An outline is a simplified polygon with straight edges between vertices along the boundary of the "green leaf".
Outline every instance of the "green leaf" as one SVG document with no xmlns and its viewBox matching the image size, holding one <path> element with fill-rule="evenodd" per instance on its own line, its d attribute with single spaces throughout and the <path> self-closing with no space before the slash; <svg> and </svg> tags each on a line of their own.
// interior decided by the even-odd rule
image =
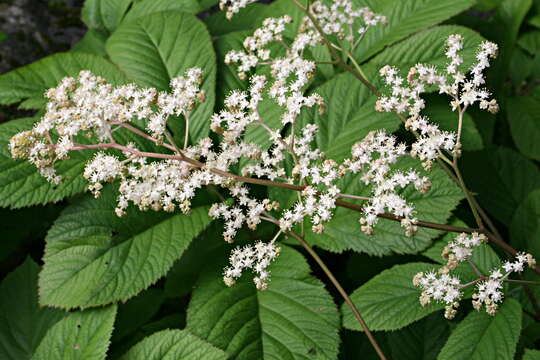
<svg viewBox="0 0 540 360">
<path fill-rule="evenodd" d="M 476 32 L 461 26 L 446 25 L 442 26 L 437 26 L 420 32 L 392 46 L 387 48 L 369 61 L 369 64 L 375 65 L 378 69 L 386 65 L 390 65 L 398 67 L 405 75 L 411 67 L 419 63 L 427 63 L 435 65 L 440 69 L 444 69 L 449 61 L 445 54 L 447 46 L 446 41 L 449 36 L 453 34 L 458 34 L 464 36 L 463 49 L 459 52 L 463 59 L 463 63 L 460 68 L 465 71 L 469 69 L 476 60 L 475 56 L 479 45 L 485 39 Z"/>
<path fill-rule="evenodd" d="M 206 259 L 219 259 L 222 255 L 228 251 L 227 243 L 223 241 L 223 222 L 212 222 L 200 235 L 197 241 L 193 241 L 183 255 L 173 266 L 167 275 L 164 287 L 166 296 L 170 298 L 186 296 L 193 290 L 200 274 L 208 267 Z"/>
<path fill-rule="evenodd" d="M 83 359 L 88 360 L 103 360 L 105 359 L 113 327 L 116 311 L 116 306 L 112 305 L 98 309 L 93 309 L 71 313 L 63 319 L 50 328 L 32 357 L 32 360 L 48 360 L 52 359 L 73 360 Z"/>
<path fill-rule="evenodd" d="M 258 15 L 267 8 L 267 5 L 257 3 L 253 3 L 240 10 L 231 20 L 226 19 L 226 11 L 218 11 L 203 19 L 208 28 L 209 32 L 212 34 L 221 36 L 231 32 L 254 29 L 258 24 Z"/>
<path fill-rule="evenodd" d="M 257 291 L 252 281 L 245 278 L 229 289 L 224 285 L 220 275 L 221 269 L 210 271 L 203 275 L 193 293 L 188 310 L 187 328 L 195 334 L 227 352 L 231 359 L 307 359 L 313 357 L 319 359 L 337 359 L 339 340 L 338 332 L 339 324 L 338 313 L 330 295 L 326 291 L 322 283 L 309 275 L 310 269 L 305 259 L 297 251 L 284 247 L 280 255 L 270 267 L 271 279 L 267 291 Z"/>
<path fill-rule="evenodd" d="M 325 224 L 325 232 L 320 235 L 307 231 L 306 238 L 313 244 L 334 252 L 341 252 L 349 249 L 379 256 L 395 253 L 402 254 L 410 254 L 419 252 L 429 246 L 433 238 L 437 236 L 440 232 L 436 230 L 419 227 L 418 232 L 412 237 L 406 236 L 403 229 L 398 222 L 384 219 L 380 219 L 376 226 L 374 235 L 366 235 L 360 231 L 360 226 L 359 222 L 360 214 L 344 208 L 338 208 L 332 220 Z M 446 223 L 452 211 L 463 197 L 462 192 L 444 172 L 437 166 L 428 174 L 432 184 L 432 189 L 426 194 L 422 194 L 409 186 L 399 192 L 405 199 L 415 206 L 417 219 L 441 223 Z M 369 196 L 369 191 L 357 177 L 348 174 L 341 182 L 340 188 L 343 193 Z M 404 158 L 398 164 L 397 168 L 402 169 L 414 168 L 421 173 L 422 171 L 418 161 L 411 158 Z"/>
<path fill-rule="evenodd" d="M 115 201 L 115 192 L 109 189 L 103 193 L 102 198 L 96 200 L 88 196 L 65 210 L 48 233 L 44 258 L 44 266 L 40 276 L 40 304 L 66 308 L 86 307 L 102 305 L 130 298 L 154 283 L 165 274 L 193 240 L 211 221 L 207 207 L 194 208 L 191 215 L 155 213 L 144 213 L 131 208 L 126 218 L 119 218 L 114 215 Z"/>
<path fill-rule="evenodd" d="M 105 44 L 107 37 L 98 31 L 93 29 L 89 29 L 85 34 L 82 39 L 78 42 L 72 47 L 72 51 L 82 52 L 89 53 L 105 57 L 106 55 Z"/>
<path fill-rule="evenodd" d="M 182 11 L 186 13 L 195 14 L 200 11 L 200 6 L 197 0 L 146 0 L 135 3 L 126 15 L 123 21 L 126 22 L 130 22 L 136 19 L 153 13 L 165 11 Z"/>
<path fill-rule="evenodd" d="M 477 4 L 474 6 L 473 10 L 484 11 L 488 11 L 492 10 L 498 6 L 503 0 L 477 0 Z"/>
<path fill-rule="evenodd" d="M 0 285 L 0 358 L 7 360 L 29 360 L 32 356 L 48 330 L 63 317 L 64 313 L 60 310 L 40 307 L 38 303 L 37 292 L 38 288 L 37 284 L 38 278 L 39 266 L 29 258 L 13 272 L 7 275 Z"/>
<path fill-rule="evenodd" d="M 388 332 L 387 338 L 391 351 L 391 358 L 402 360 L 435 360 L 438 354 L 445 343 L 450 332 L 447 321 L 442 317 L 440 313 L 434 313 L 414 323 L 399 331 Z"/>
<path fill-rule="evenodd" d="M 526 80 L 531 74 L 533 70 L 533 58 L 520 48 L 515 48 L 510 61 L 509 72 L 509 76 L 511 80 L 513 85 L 519 88 L 525 84 Z"/>
<path fill-rule="evenodd" d="M 531 55 L 536 55 L 540 50 L 540 30 L 530 31 L 525 33 L 519 37 L 518 41 L 518 45 L 527 51 Z"/>
<path fill-rule="evenodd" d="M 522 360 L 540 360 L 540 350 L 526 349 Z"/>
<path fill-rule="evenodd" d="M 211 7 L 218 4 L 219 2 L 219 0 L 198 0 L 201 10 L 202 11 L 206 10 Z"/>
<path fill-rule="evenodd" d="M 505 31 L 497 31 L 493 32 L 494 40 L 499 46 L 499 57 L 492 67 L 491 73 L 492 75 L 492 84 L 490 87 L 495 94 L 500 93 L 506 79 L 509 66 L 521 25 L 525 17 L 532 5 L 532 0 L 514 0 L 512 1 L 502 1 L 495 11 L 494 21 L 497 26 L 505 29 Z"/>
<path fill-rule="evenodd" d="M 508 99 L 508 108 L 507 115 L 512 137 L 518 149 L 525 155 L 536 160 L 540 160 L 540 144 L 537 140 L 540 136 L 540 98 L 529 96 L 520 96 Z"/>
<path fill-rule="evenodd" d="M 158 311 L 164 300 L 164 294 L 163 290 L 155 288 L 149 288 L 125 303 L 119 305 L 115 324 L 114 328 L 115 330 L 113 335 L 112 342 L 115 343 L 134 333 L 141 328 L 141 326 L 148 322 Z"/>
<path fill-rule="evenodd" d="M 467 153 L 462 159 L 460 164 L 468 187 L 477 194 L 480 204 L 499 221 L 509 225 L 516 208 L 525 198 L 529 192 L 540 187 L 540 172 L 537 166 L 515 151 L 504 147 L 498 147 L 484 151 Z"/>
<path fill-rule="evenodd" d="M 197 360 L 201 359 L 208 360 L 226 360 L 227 356 L 223 351 L 216 348 L 184 330 L 165 330 L 156 333 L 144 339 L 132 348 L 122 359 L 127 360 L 174 360 L 178 359 L 187 360 Z"/>
<path fill-rule="evenodd" d="M 382 330 L 386 331 L 399 329 L 426 316 L 431 313 L 444 308 L 444 303 L 433 303 L 425 307 L 421 306 L 418 299 L 420 294 L 419 288 L 415 287 L 412 282 L 413 277 L 419 272 L 427 272 L 436 268 L 434 264 L 422 263 L 410 263 L 402 265 L 397 265 L 377 275 L 354 291 L 350 297 L 362 315 L 370 330 L 375 331 Z M 344 303 L 341 308 L 344 327 L 353 330 L 361 330 L 360 326 L 349 308 Z"/>
<path fill-rule="evenodd" d="M 514 212 L 510 230 L 512 246 L 516 248 L 529 252 L 537 258 L 540 258 L 540 242 L 538 241 L 540 234 L 540 190 L 535 190 L 528 194 L 528 195 Z"/>
<path fill-rule="evenodd" d="M 355 52 L 357 59 L 362 62 L 368 59 L 388 46 L 418 31 L 441 22 L 465 10 L 475 4 L 475 0 L 361 0 L 354 2 L 357 7 L 369 6 L 374 12 L 381 14 L 387 17 L 389 23 L 385 26 L 379 25 L 369 29 Z"/>
<path fill-rule="evenodd" d="M 91 29 L 95 29 L 107 35 L 113 32 L 120 23 L 126 12 L 134 0 L 86 0 L 81 14 L 83 22 Z"/>
<path fill-rule="evenodd" d="M 398 118 L 392 114 L 375 112 L 375 105 L 376 99 L 363 84 L 349 73 L 345 73 L 337 76 L 313 91 L 325 99 L 326 112 L 321 116 L 318 108 L 308 108 L 303 110 L 299 118 L 299 128 L 308 123 L 315 123 L 319 128 L 316 138 L 316 146 L 324 152 L 328 157 L 339 161 L 349 156 L 353 144 L 363 138 L 372 130 L 385 129 L 390 133 L 398 128 L 400 123 Z"/>
<path fill-rule="evenodd" d="M 540 28 L 540 14 L 538 14 L 532 17 L 528 20 L 528 24 L 529 24 L 536 27 L 536 28 Z"/>
<path fill-rule="evenodd" d="M 462 321 L 452 333 L 437 359 L 441 360 L 478 360 L 482 359 L 505 360 L 509 360 L 513 359 L 521 328 L 521 322 L 522 314 L 520 305 L 516 300 L 509 298 L 500 307 L 495 316 L 491 316 L 484 312 L 479 312 L 473 311 Z"/>
<path fill-rule="evenodd" d="M 123 23 L 109 39 L 106 46 L 107 51 L 111 58 L 128 76 L 132 80 L 142 86 L 155 87 L 160 90 L 168 90 L 171 78 L 182 75 L 188 69 L 192 67 L 200 67 L 203 71 L 204 80 L 202 86 L 206 93 L 206 101 L 195 109 L 190 118 L 191 130 L 190 134 L 193 142 L 208 135 L 210 119 L 215 101 L 216 60 L 210 37 L 205 27 L 195 16 L 178 11 L 157 12 L 138 18 L 131 22 Z"/>
<path fill-rule="evenodd" d="M 43 95 L 47 89 L 57 86 L 60 81 L 65 77 L 70 76 L 77 76 L 81 70 L 90 70 L 96 75 L 103 77 L 117 86 L 125 82 L 125 78 L 118 68 L 103 58 L 95 55 L 85 53 L 74 52 L 70 53 L 60 53 L 50 56 L 26 66 L 17 69 L 0 76 L 0 104 L 12 104 L 20 101 L 24 99 L 30 99 L 32 102 L 22 107 L 27 108 L 38 109 L 44 106 L 46 102 Z"/>
<path fill-rule="evenodd" d="M 6 40 L 8 39 L 8 37 L 6 33 L 2 32 L 0 32 L 0 43 L 1 43 Z"/>
</svg>

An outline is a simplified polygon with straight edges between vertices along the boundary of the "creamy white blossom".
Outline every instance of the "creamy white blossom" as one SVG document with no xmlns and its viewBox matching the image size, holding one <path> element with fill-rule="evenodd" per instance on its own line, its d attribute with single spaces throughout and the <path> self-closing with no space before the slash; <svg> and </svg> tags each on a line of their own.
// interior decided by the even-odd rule
<svg viewBox="0 0 540 360">
<path fill-rule="evenodd" d="M 270 276 L 270 272 L 266 269 L 272 263 L 279 254 L 281 249 L 275 245 L 274 240 L 268 244 L 258 240 L 254 245 L 247 245 L 243 247 L 238 247 L 233 250 L 229 258 L 230 266 L 224 269 L 224 281 L 227 286 L 231 286 L 235 284 L 237 278 L 241 276 L 244 270 L 251 269 L 257 275 L 253 280 L 258 290 L 266 290 Z"/>
</svg>

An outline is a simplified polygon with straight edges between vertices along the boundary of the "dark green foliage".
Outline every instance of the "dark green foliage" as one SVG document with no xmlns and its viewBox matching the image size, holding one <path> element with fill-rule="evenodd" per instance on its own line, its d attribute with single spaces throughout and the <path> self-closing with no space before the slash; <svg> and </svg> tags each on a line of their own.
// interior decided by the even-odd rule
<svg viewBox="0 0 540 360">
<path fill-rule="evenodd" d="M 230 21 L 217 8 L 218 0 L 85 0 L 80 17 L 89 29 L 69 52 L 54 54 L 0 76 L 0 114 L 11 114 L 22 108 L 29 117 L 9 116 L 0 126 L 0 349 L 0 360 L 100 360 L 105 359 L 142 360 L 260 360 L 345 360 L 378 358 L 350 309 L 316 261 L 294 238 L 279 237 L 281 254 L 269 268 L 272 274 L 266 291 L 256 291 L 250 272 L 230 288 L 223 283 L 223 268 L 235 246 L 270 240 L 279 229 L 268 222 L 254 230 L 241 229 L 234 245 L 223 242 L 223 223 L 208 216 L 209 207 L 224 195 L 211 188 L 199 189 L 190 214 L 144 211 L 130 207 L 125 217 L 115 216 L 117 185 L 107 183 L 99 200 L 84 192 L 89 183 L 81 176 L 94 151 L 78 152 L 56 166 L 64 181 L 58 185 L 48 183 L 30 163 L 12 159 L 8 145 L 13 134 L 29 128 L 43 115 L 46 103 L 43 93 L 64 78 L 88 69 L 115 85 L 131 83 L 168 92 L 171 79 L 198 65 L 203 71 L 206 100 L 192 113 L 189 144 L 211 135 L 218 142 L 221 137 L 208 131 L 212 115 L 222 109 L 225 98 L 235 89 L 247 90 L 248 82 L 223 61 L 227 52 L 241 49 L 244 39 L 267 18 L 289 14 L 294 21 L 284 37 L 293 38 L 305 13 L 290 0 L 264 1 L 246 7 Z M 464 36 L 463 61 L 466 69 L 473 65 L 479 44 L 487 39 L 499 43 L 499 56 L 488 71 L 487 87 L 502 107 L 496 116 L 470 108 L 463 118 L 462 151 L 459 167 L 472 194 L 509 246 L 540 258 L 540 0 L 352 0 L 356 6 L 366 6 L 388 17 L 388 25 L 371 28 L 353 53 L 358 66 L 373 85 L 386 94 L 377 70 L 389 63 L 404 74 L 417 63 L 429 63 L 441 68 L 447 63 L 445 39 L 453 33 Z M 295 228 L 325 261 L 361 313 L 388 359 L 410 360 L 511 359 L 540 360 L 540 287 L 506 284 L 505 298 L 494 317 L 470 307 L 471 289 L 467 289 L 455 320 L 445 320 L 441 302 L 421 307 L 418 300 L 421 291 L 411 283 L 415 274 L 440 268 L 447 262 L 440 254 L 456 233 L 422 227 L 413 237 L 406 237 L 398 222 L 381 218 L 372 236 L 361 233 L 357 213 L 340 206 L 322 234 L 314 233 L 308 220 Z M 294 129 L 280 121 L 284 110 L 268 97 L 263 99 L 259 108 L 260 117 L 272 130 L 286 135 L 310 123 L 320 127 L 314 143 L 331 160 L 342 161 L 350 156 L 351 146 L 375 130 L 384 129 L 406 143 L 410 138 L 396 114 L 375 111 L 376 96 L 353 75 L 334 63 L 329 49 L 320 45 L 304 56 L 322 62 L 304 92 L 321 94 L 325 101 L 325 109 L 304 107 Z M 398 169 L 413 168 L 433 181 L 431 190 L 424 195 L 408 187 L 399 192 L 414 205 L 419 220 L 460 227 L 477 227 L 463 192 L 438 163 L 427 173 L 416 159 L 408 158 L 399 161 Z M 482 244 L 471 258 L 477 269 L 462 263 L 456 270 L 463 282 L 476 280 L 504 262 L 507 254 L 492 243 Z M 458 114 L 451 109 L 448 97 L 432 91 L 423 97 L 428 105 L 423 113 L 444 130 L 456 131 Z M 299 199 L 293 190 L 249 185 L 258 198 L 269 197 L 287 208 Z M 366 197 L 370 190 L 356 177 L 346 175 L 339 183 L 342 192 Z M 275 145 L 263 127 L 250 127 L 244 138 L 269 150 Z M 141 151 L 155 151 L 156 145 L 120 129 L 114 135 L 118 142 L 134 141 Z M 168 123 L 175 141 L 184 141 L 185 121 L 179 116 Z M 538 282 L 538 275 L 528 269 L 522 279 Z M 285 159 L 288 171 L 293 167 L 292 159 Z M 0 43 L 8 37 L 0 31 Z"/>
</svg>

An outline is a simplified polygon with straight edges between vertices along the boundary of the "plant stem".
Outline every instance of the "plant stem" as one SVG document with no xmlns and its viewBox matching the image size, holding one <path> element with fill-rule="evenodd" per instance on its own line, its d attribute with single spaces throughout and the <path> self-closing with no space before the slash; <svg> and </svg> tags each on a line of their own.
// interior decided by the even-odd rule
<svg viewBox="0 0 540 360">
<path fill-rule="evenodd" d="M 540 286 L 540 282 L 530 281 L 522 280 L 506 279 L 503 281 L 510 283 L 514 283 L 518 284 L 527 285 Z"/>
<path fill-rule="evenodd" d="M 186 114 L 185 117 L 185 131 L 184 144 L 183 149 L 186 149 L 188 145 L 189 141 L 189 137 L 190 123 L 189 114 Z"/>
<path fill-rule="evenodd" d="M 289 234 L 301 243 L 304 248 L 318 264 L 343 298 L 346 303 L 353 313 L 356 319 L 360 324 L 371 344 L 377 353 L 380 359 L 386 360 L 385 356 L 365 321 L 361 315 L 357 308 L 341 285 L 328 268 L 323 261 L 309 244 L 304 239 L 294 232 L 289 232 Z"/>
<path fill-rule="evenodd" d="M 468 259 L 468 262 L 471 267 L 477 276 L 481 277 L 485 277 L 484 276 L 480 271 L 476 265 L 471 259 Z"/>
<path fill-rule="evenodd" d="M 184 161 L 198 168 L 206 168 L 206 164 L 188 157 L 181 152 L 175 155 L 147 152 L 143 152 L 114 143 L 103 143 L 105 144 L 77 145 L 71 148 L 70 151 L 100 149 L 117 149 L 137 156 Z M 303 191 L 306 186 L 277 182 L 261 179 L 241 176 L 210 167 L 209 171 L 222 176 L 231 178 L 240 182 L 283 188 L 296 191 Z M 466 228 L 424 221 L 419 220 L 416 225 L 445 231 L 470 233 L 480 231 L 477 229 Z M 339 206 L 360 212 L 364 211 L 362 206 L 338 199 L 335 203 Z M 127 124 L 123 124 L 123 127 L 155 143 L 159 143 L 156 139 L 136 128 Z M 379 217 L 394 221 L 401 221 L 402 217 L 387 213 L 378 214 Z M 365 198 L 358 196 L 343 194 L 343 196 L 360 200 L 369 200 L 369 198 Z M 178 151 L 176 148 L 168 144 L 159 144 L 173 151 Z"/>
<path fill-rule="evenodd" d="M 322 269 L 325 274 L 335 287 L 353 313 L 373 347 L 381 360 L 386 360 L 385 356 L 362 316 L 355 305 L 334 275 L 315 251 L 301 236 L 292 231 L 287 231 L 288 234 L 297 240 Z M 271 217 L 265 219 L 279 226 L 279 222 L 275 218 Z"/>
</svg>

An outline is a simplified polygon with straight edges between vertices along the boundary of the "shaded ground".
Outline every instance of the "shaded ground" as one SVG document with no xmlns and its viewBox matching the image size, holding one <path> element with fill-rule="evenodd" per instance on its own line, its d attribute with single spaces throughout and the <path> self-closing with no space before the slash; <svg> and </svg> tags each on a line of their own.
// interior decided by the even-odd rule
<svg viewBox="0 0 540 360">
<path fill-rule="evenodd" d="M 67 50 L 85 34 L 85 26 L 80 20 L 80 12 L 84 0 L 0 0 L 0 32 L 6 35 L 8 39 L 1 41 L 4 35 L 0 34 L 0 74 L 4 73 L 42 58 L 50 54 Z M 0 123 L 13 118 L 32 115 L 33 112 L 16 110 L 16 106 L 0 106 Z"/>
</svg>

